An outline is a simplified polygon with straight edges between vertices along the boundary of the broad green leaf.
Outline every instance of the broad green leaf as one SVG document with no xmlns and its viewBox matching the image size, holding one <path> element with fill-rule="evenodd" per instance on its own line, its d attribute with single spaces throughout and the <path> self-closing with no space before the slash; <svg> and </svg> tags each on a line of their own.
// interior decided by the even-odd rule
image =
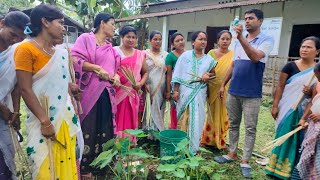
<svg viewBox="0 0 320 180">
<path fill-rule="evenodd" d="M 118 152 L 116 151 L 114 152 L 110 155 L 104 160 L 102 162 L 100 166 L 100 170 L 101 169 L 105 167 L 111 162 L 113 158 Z"/>
<path fill-rule="evenodd" d="M 100 161 L 103 161 L 105 159 L 111 154 L 112 150 L 107 150 L 109 151 L 105 151 L 99 154 L 99 156 L 95 159 L 94 160 L 90 165 L 91 166 L 96 166 L 102 162 Z"/>
<path fill-rule="evenodd" d="M 210 154 L 214 154 L 212 152 L 202 147 L 201 147 L 198 149 L 202 152 L 209 153 Z"/>
<path fill-rule="evenodd" d="M 185 172 L 181 169 L 178 169 L 173 173 L 175 177 L 182 178 L 186 177 L 185 176 Z"/>
<path fill-rule="evenodd" d="M 173 156 L 163 156 L 165 157 L 161 157 L 161 160 L 165 161 L 175 159 L 175 157 Z"/>
<path fill-rule="evenodd" d="M 107 151 L 108 150 L 113 146 L 115 145 L 115 139 L 111 139 L 102 145 L 103 149 L 103 151 Z"/>
<path fill-rule="evenodd" d="M 147 137 L 148 135 L 144 133 L 144 131 L 138 129 L 132 130 L 133 129 L 128 129 L 124 131 L 124 133 L 138 137 Z"/>
<path fill-rule="evenodd" d="M 220 174 L 217 173 L 213 174 L 213 176 L 214 180 L 220 180 L 221 178 Z"/>
<path fill-rule="evenodd" d="M 147 158 L 154 158 L 154 156 L 148 154 L 148 152 L 147 154 L 145 150 L 138 148 L 133 148 L 129 150 L 126 154 L 127 155 L 139 157 L 144 159 Z"/>
<path fill-rule="evenodd" d="M 95 0 L 88 0 L 87 3 L 90 8 L 92 8 L 96 7 L 97 1 Z"/>
<path fill-rule="evenodd" d="M 157 174 L 156 177 L 157 179 L 161 179 L 162 178 L 162 174 Z"/>
<path fill-rule="evenodd" d="M 178 167 L 174 164 L 160 164 L 157 169 L 158 171 L 163 172 L 171 172 L 176 171 L 174 170 Z"/>
<path fill-rule="evenodd" d="M 182 168 L 180 169 L 184 169 L 187 168 L 189 164 L 187 163 L 189 163 L 186 159 L 182 159 L 184 160 L 180 160 L 177 164 L 176 162 L 177 167 Z"/>
<path fill-rule="evenodd" d="M 115 169 L 118 174 L 122 174 L 122 169 L 123 167 L 121 161 L 117 161 L 116 166 L 115 164 Z"/>
<path fill-rule="evenodd" d="M 187 148 L 187 146 L 189 143 L 187 138 L 186 138 L 182 140 L 177 144 L 177 145 L 175 149 L 175 152 L 178 152 L 182 150 L 183 149 Z"/>
</svg>

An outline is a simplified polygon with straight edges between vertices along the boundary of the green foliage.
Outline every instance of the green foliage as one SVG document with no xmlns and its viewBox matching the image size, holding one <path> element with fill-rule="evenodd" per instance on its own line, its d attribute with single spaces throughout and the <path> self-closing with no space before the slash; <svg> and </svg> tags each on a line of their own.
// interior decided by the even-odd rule
<svg viewBox="0 0 320 180">
<path fill-rule="evenodd" d="M 124 138 L 118 138 L 112 139 L 107 142 L 103 145 L 103 151 L 91 164 L 91 166 L 99 167 L 100 169 L 104 168 L 108 166 L 115 176 L 115 179 L 123 179 L 130 180 L 135 178 L 139 178 L 146 179 L 150 170 L 144 168 L 148 165 L 152 163 L 158 163 L 160 159 L 149 154 L 141 148 L 130 148 L 132 144 L 129 139 L 129 136 Z M 144 137 L 149 136 L 141 130 L 126 130 L 125 133 L 138 137 Z"/>
<path fill-rule="evenodd" d="M 198 180 L 207 179 L 211 179 L 212 176 L 215 179 L 219 179 L 220 175 L 217 174 L 218 170 L 218 163 L 211 160 L 207 160 L 201 156 L 204 154 L 211 154 L 213 153 L 203 148 L 200 148 L 200 154 L 193 156 L 190 151 L 188 147 L 188 140 L 185 139 L 178 143 L 175 151 L 184 156 L 181 160 L 181 156 L 166 156 L 161 158 L 161 160 L 179 160 L 176 164 L 160 164 L 157 169 L 158 174 L 156 176 L 157 179 L 194 179 Z M 175 162 L 177 161 L 170 161 Z"/>
<path fill-rule="evenodd" d="M 10 7 L 14 7 L 20 9 L 20 10 L 24 10 L 30 8 L 32 4 L 32 2 L 28 0 L 1 0 L 0 7 L 0 14 L 4 14 L 7 13 Z"/>
</svg>

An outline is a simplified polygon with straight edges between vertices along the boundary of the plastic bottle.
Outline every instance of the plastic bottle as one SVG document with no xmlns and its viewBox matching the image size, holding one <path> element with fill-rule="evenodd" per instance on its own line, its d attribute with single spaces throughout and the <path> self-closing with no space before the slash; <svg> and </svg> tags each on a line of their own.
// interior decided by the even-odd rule
<svg viewBox="0 0 320 180">
<path fill-rule="evenodd" d="M 239 16 L 235 16 L 235 18 L 233 22 L 232 26 L 234 26 L 238 25 L 239 21 L 240 21 Z"/>
</svg>

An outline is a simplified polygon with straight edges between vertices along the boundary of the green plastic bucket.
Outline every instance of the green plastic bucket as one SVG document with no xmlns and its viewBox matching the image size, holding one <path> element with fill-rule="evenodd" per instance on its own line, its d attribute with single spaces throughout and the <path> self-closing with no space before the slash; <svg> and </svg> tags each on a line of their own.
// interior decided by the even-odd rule
<svg viewBox="0 0 320 180">
<path fill-rule="evenodd" d="M 174 130 L 170 129 L 168 130 L 164 130 L 159 133 L 160 139 L 160 157 L 169 156 L 177 156 L 179 152 L 175 152 L 176 145 L 182 140 L 187 138 L 187 133 L 179 130 Z M 176 161 L 174 160 L 171 160 L 167 161 L 163 161 L 163 163 L 173 163 Z"/>
</svg>

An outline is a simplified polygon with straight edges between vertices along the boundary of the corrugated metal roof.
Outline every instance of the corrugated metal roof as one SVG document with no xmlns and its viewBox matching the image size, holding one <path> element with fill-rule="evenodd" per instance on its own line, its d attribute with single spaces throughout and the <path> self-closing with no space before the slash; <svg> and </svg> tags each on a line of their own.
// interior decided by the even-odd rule
<svg viewBox="0 0 320 180">
<path fill-rule="evenodd" d="M 194 12 L 211 10 L 218 9 L 230 8 L 243 6 L 247 6 L 252 5 L 269 3 L 278 2 L 283 2 L 288 0 L 249 0 L 247 1 L 235 2 L 222 4 L 218 4 L 206 6 L 197 7 L 184 9 L 175 10 L 171 11 L 159 12 L 146 14 L 142 14 L 128 17 L 124 18 L 117 19 L 116 21 L 119 22 L 129 21 L 133 20 L 140 19 L 155 17 L 159 17 L 172 15 L 179 14 L 190 13 Z"/>
</svg>

